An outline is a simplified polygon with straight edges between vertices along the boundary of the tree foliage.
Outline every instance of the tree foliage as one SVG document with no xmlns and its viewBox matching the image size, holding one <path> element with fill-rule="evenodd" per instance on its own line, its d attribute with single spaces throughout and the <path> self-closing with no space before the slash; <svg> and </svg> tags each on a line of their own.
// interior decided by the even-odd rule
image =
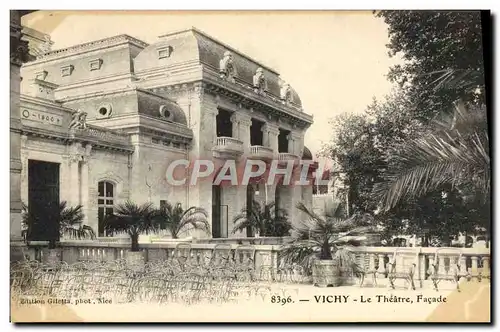
<svg viewBox="0 0 500 332">
<path fill-rule="evenodd" d="M 379 210 L 381 197 L 385 207 L 379 215 L 388 235 L 420 233 L 428 243 L 433 236 L 446 242 L 451 234 L 473 231 L 479 226 L 489 228 L 489 201 L 478 199 L 478 192 L 489 193 L 489 161 L 487 123 L 484 110 L 485 94 L 480 12 L 400 11 L 383 11 L 375 13 L 388 24 L 389 40 L 389 56 L 401 55 L 405 63 L 391 67 L 388 78 L 396 84 L 396 90 L 382 102 L 375 101 L 361 114 L 341 115 L 333 121 L 334 134 L 332 140 L 323 150 L 324 155 L 334 159 L 340 171 L 346 175 L 351 210 L 371 212 Z M 462 101 L 460 113 L 453 112 L 457 99 Z"/>
<path fill-rule="evenodd" d="M 483 46 L 481 26 L 481 16 L 479 11 L 381 11 L 376 13 L 388 26 L 389 42 L 387 46 L 390 56 L 400 55 L 405 60 L 403 64 L 396 65 L 391 68 L 389 74 L 389 79 L 399 85 L 409 97 L 411 108 L 417 117 L 422 121 L 429 121 L 444 110 L 450 109 L 456 100 L 461 99 L 466 103 L 484 104 L 485 96 Z"/>
</svg>

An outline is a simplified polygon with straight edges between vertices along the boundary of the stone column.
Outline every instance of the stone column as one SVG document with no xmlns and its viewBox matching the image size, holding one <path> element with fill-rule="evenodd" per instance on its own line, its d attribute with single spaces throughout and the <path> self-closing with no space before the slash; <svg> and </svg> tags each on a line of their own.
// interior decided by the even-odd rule
<svg viewBox="0 0 500 332">
<path fill-rule="evenodd" d="M 303 132 L 299 131 L 292 131 L 291 135 L 292 143 L 292 148 L 289 152 L 296 155 L 300 157 L 302 157 L 304 136 Z"/>
<path fill-rule="evenodd" d="M 276 125 L 272 123 L 267 123 L 264 125 L 264 129 L 267 134 L 267 145 L 265 145 L 273 150 L 275 155 L 279 154 L 278 153 L 278 143 L 279 127 Z"/>
<path fill-rule="evenodd" d="M 21 127 L 20 104 L 20 85 L 21 81 L 20 70 L 22 63 L 28 60 L 28 46 L 27 42 L 21 40 L 22 35 L 21 30 L 21 13 L 16 10 L 11 10 L 10 13 L 10 238 L 11 242 L 22 241 L 21 230 L 22 209 L 21 194 L 21 172 L 22 166 L 20 157 L 21 153 L 21 142 L 20 131 Z"/>
<path fill-rule="evenodd" d="M 233 136 L 243 142 L 243 149 L 245 156 L 249 152 L 250 148 L 250 137 L 251 117 L 245 113 L 239 112 L 235 112 L 232 117 L 233 125 L 233 133 L 234 131 L 235 125 L 238 129 L 238 133 L 237 131 L 238 136 Z"/>
<path fill-rule="evenodd" d="M 73 207 L 79 205 L 81 201 L 80 198 L 80 191 L 79 170 L 79 166 L 82 156 L 80 155 L 71 155 L 68 161 L 69 173 L 69 177 L 70 188 L 68 200 L 68 205 Z"/>
<path fill-rule="evenodd" d="M 288 153 L 294 154 L 292 153 L 294 153 L 294 139 L 292 135 L 293 134 L 289 134 L 288 136 L 287 134 L 288 146 Z"/>
<path fill-rule="evenodd" d="M 262 126 L 261 130 L 263 134 L 263 141 L 262 139 L 263 146 L 268 147 L 269 147 L 270 143 L 269 140 L 269 133 L 265 125 L 263 126 Z"/>
<path fill-rule="evenodd" d="M 231 116 L 232 130 L 232 137 L 235 138 L 239 139 L 240 135 L 239 127 L 239 123 L 238 119 L 236 115 L 236 113 L 235 113 Z"/>
</svg>

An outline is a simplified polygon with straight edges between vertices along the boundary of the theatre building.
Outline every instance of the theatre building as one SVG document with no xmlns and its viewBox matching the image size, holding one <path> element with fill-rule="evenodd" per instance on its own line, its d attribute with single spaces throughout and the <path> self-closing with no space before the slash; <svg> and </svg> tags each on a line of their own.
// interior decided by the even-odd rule
<svg viewBox="0 0 500 332">
<path fill-rule="evenodd" d="M 103 217 L 118 204 L 130 200 L 139 204 L 150 202 L 158 207 L 166 201 L 182 203 L 183 207 L 197 206 L 205 208 L 209 213 L 213 237 L 253 236 L 255 234 L 232 234 L 232 218 L 253 200 L 278 202 L 279 206 L 288 210 L 292 223 L 301 218 L 294 207 L 299 201 L 312 205 L 312 186 L 267 185 L 258 182 L 247 186 L 214 185 L 209 181 L 201 181 L 195 186 L 174 186 L 168 183 L 165 176 L 168 165 L 173 161 L 181 159 L 193 160 L 200 159 L 213 160 L 220 164 L 226 160 L 235 160 L 238 165 L 252 158 L 266 162 L 311 159 L 311 153 L 304 146 L 304 133 L 312 123 L 312 116 L 305 113 L 298 95 L 275 71 L 196 29 L 190 29 L 160 36 L 156 43 L 150 45 L 126 34 L 48 52 L 23 65 L 20 102 L 21 130 L 21 198 L 42 225 L 51 219 L 48 207 L 65 200 L 71 205 L 83 205 L 86 222 L 102 237 L 107 236 L 103 228 Z"/>
</svg>

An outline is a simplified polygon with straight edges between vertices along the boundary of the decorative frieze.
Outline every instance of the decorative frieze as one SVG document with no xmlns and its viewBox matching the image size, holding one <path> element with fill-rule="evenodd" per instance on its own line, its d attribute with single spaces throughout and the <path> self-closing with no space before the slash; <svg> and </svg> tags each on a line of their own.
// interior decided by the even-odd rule
<svg viewBox="0 0 500 332">
<path fill-rule="evenodd" d="M 205 83 L 205 92 L 214 96 L 222 96 L 237 104 L 241 103 L 246 109 L 251 109 L 256 112 L 259 112 L 270 118 L 281 118 L 291 123 L 296 123 L 301 128 L 308 127 L 312 122 L 311 116 L 303 113 L 299 115 L 289 114 L 290 111 L 282 110 L 283 106 L 281 102 L 276 103 L 276 107 L 267 104 L 253 99 L 253 97 L 236 91 L 232 91 L 226 88 L 213 84 Z M 308 119 L 301 119 L 306 118 Z"/>
</svg>

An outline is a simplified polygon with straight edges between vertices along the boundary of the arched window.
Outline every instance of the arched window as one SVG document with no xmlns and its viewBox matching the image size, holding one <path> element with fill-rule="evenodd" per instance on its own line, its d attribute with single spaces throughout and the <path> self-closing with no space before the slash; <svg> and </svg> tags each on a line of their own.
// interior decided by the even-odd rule
<svg viewBox="0 0 500 332">
<path fill-rule="evenodd" d="M 102 181 L 98 183 L 98 236 L 102 237 L 103 236 L 110 236 L 113 234 L 106 234 L 104 229 L 104 225 L 105 215 L 113 213 L 114 202 L 115 198 L 115 191 L 114 184 L 110 182 L 106 181 Z"/>
</svg>

